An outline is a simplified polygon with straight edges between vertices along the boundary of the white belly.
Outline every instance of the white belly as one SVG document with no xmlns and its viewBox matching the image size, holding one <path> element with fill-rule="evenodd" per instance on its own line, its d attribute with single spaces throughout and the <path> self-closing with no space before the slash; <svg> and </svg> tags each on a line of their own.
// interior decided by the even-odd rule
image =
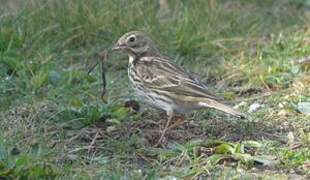
<svg viewBox="0 0 310 180">
<path fill-rule="evenodd" d="M 142 91 L 138 90 L 140 89 L 135 89 L 135 93 L 138 98 L 143 102 L 153 107 L 167 111 L 168 110 L 172 109 L 176 109 L 176 107 L 174 107 L 174 103 L 170 102 L 169 103 L 169 99 L 163 100 L 159 99 L 156 94 L 151 92 L 147 94 L 146 94 Z"/>
</svg>

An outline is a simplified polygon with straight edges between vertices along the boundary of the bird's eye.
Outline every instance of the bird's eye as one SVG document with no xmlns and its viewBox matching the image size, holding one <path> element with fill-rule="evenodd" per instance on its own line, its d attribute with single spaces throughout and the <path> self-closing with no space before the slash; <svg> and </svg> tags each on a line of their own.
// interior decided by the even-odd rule
<svg viewBox="0 0 310 180">
<path fill-rule="evenodd" d="M 128 39 L 129 42 L 133 42 L 137 39 L 133 36 L 132 36 Z"/>
</svg>

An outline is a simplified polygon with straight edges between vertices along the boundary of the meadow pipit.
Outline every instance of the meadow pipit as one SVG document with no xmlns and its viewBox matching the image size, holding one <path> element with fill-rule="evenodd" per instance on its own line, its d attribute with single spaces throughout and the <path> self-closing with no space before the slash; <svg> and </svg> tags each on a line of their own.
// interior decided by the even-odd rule
<svg viewBox="0 0 310 180">
<path fill-rule="evenodd" d="M 220 102 L 220 99 L 209 93 L 205 86 L 199 80 L 188 73 L 168 58 L 161 55 L 153 42 L 145 33 L 137 31 L 133 31 L 125 34 L 119 38 L 113 50 L 119 50 L 128 54 L 129 58 L 128 73 L 129 78 L 138 97 L 146 103 L 152 106 L 166 111 L 168 118 L 166 125 L 159 142 L 162 140 L 163 136 L 169 125 L 171 119 L 174 115 L 175 111 L 177 113 L 183 114 L 192 110 L 206 108 L 214 108 L 240 118 L 244 117 L 244 114 L 239 112 L 228 106 Z"/>
</svg>

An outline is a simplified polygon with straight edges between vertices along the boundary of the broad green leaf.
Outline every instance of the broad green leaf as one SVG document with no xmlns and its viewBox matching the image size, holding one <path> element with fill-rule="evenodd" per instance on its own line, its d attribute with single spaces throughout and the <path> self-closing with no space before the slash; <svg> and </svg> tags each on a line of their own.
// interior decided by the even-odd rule
<svg viewBox="0 0 310 180">
<path fill-rule="evenodd" d="M 302 114 L 310 115 L 310 102 L 301 102 L 297 104 L 297 108 L 299 112 L 304 113 Z"/>
<path fill-rule="evenodd" d="M 239 143 L 235 145 L 234 152 L 232 153 L 244 153 L 244 145 L 241 143 Z"/>
<path fill-rule="evenodd" d="M 248 140 L 247 141 L 243 141 L 242 144 L 244 144 L 244 146 L 248 147 L 259 148 L 263 145 L 262 144 L 256 141 Z"/>
<path fill-rule="evenodd" d="M 217 164 L 222 160 L 225 159 L 230 158 L 230 156 L 221 154 L 215 154 L 207 158 L 207 162 L 211 165 L 213 166 Z"/>
<path fill-rule="evenodd" d="M 218 154 L 232 154 L 234 151 L 234 149 L 231 145 L 224 143 L 220 145 L 215 148 L 215 153 Z"/>
</svg>

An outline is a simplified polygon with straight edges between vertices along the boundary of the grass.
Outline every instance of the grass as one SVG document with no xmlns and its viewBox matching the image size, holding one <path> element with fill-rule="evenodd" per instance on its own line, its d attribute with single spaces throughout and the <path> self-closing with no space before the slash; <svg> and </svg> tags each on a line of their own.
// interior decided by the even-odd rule
<svg viewBox="0 0 310 180">
<path fill-rule="evenodd" d="M 310 53 L 309 0 L 213 1 L 170 1 L 166 4 L 159 5 L 157 1 L 82 1 L 61 0 L 53 1 L 29 1 L 23 2 L 2 0 L 0 15 L 0 100 L 0 178 L 15 179 L 171 179 L 203 179 L 208 177 L 223 179 L 293 179 L 310 178 L 310 123 L 307 108 L 301 111 L 300 106 L 310 101 L 310 84 L 309 57 Z M 89 68 L 98 61 L 98 53 L 105 49 L 110 49 L 121 34 L 131 30 L 143 30 L 150 34 L 165 54 L 175 58 L 177 63 L 197 74 L 208 84 L 213 92 L 238 105 L 241 111 L 246 112 L 253 103 L 264 105 L 257 111 L 249 114 L 249 119 L 241 121 L 211 110 L 195 112 L 187 115 L 187 120 L 183 125 L 168 132 L 166 136 L 165 147 L 155 149 L 152 145 L 159 137 L 159 130 L 165 119 L 163 113 L 147 108 L 141 113 L 135 114 L 123 106 L 125 101 L 133 98 L 128 82 L 126 69 L 127 56 L 111 53 L 107 65 L 107 76 L 108 104 L 104 104 L 100 98 L 101 84 L 100 67 L 88 74 Z"/>
</svg>

